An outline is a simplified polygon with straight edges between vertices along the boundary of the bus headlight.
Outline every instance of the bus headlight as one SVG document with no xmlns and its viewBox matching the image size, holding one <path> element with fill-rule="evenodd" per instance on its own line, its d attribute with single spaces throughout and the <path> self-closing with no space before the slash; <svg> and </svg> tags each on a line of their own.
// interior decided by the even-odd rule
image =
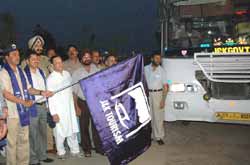
<svg viewBox="0 0 250 165">
<path fill-rule="evenodd" d="M 198 90 L 198 88 L 196 84 L 187 84 L 186 87 L 187 92 L 197 92 Z"/>
<path fill-rule="evenodd" d="M 185 90 L 185 84 L 177 83 L 176 84 L 172 84 L 170 85 L 170 89 L 168 89 L 172 92 L 184 92 Z"/>
<path fill-rule="evenodd" d="M 174 101 L 173 103 L 174 109 L 179 110 L 184 110 L 185 106 L 185 102 L 181 101 Z"/>
</svg>

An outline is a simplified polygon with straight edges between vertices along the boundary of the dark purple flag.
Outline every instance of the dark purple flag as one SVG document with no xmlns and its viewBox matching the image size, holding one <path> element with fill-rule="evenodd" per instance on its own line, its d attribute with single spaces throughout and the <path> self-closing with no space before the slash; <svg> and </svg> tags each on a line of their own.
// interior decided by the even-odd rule
<svg viewBox="0 0 250 165">
<path fill-rule="evenodd" d="M 109 159 L 111 165 L 122 165 L 127 164 L 148 149 L 151 144 L 151 130 L 150 121 L 151 121 L 149 105 L 148 106 L 147 96 L 144 89 L 146 86 L 144 75 L 144 67 L 142 54 L 137 56 L 116 65 L 112 67 L 97 73 L 86 79 L 80 81 L 81 86 L 86 98 L 93 120 L 102 142 L 103 148 Z"/>
</svg>

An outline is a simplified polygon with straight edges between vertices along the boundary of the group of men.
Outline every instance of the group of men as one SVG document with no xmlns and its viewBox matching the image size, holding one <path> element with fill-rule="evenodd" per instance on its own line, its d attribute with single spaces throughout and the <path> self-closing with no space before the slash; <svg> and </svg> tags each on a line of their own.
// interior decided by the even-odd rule
<svg viewBox="0 0 250 165">
<path fill-rule="evenodd" d="M 53 142 L 55 142 L 56 150 L 60 159 L 66 159 L 66 153 L 65 146 L 69 146 L 71 156 L 76 157 L 81 157 L 79 142 L 86 157 L 91 157 L 91 137 L 89 127 L 92 120 L 84 95 L 78 85 L 64 89 L 56 93 L 56 91 L 68 86 L 100 70 L 116 64 L 116 56 L 111 55 L 106 58 L 107 65 L 102 64 L 100 54 L 97 50 L 93 51 L 85 50 L 79 54 L 76 46 L 70 45 L 67 50 L 69 59 L 63 62 L 61 56 L 57 55 L 55 49 L 51 49 L 47 50 L 47 56 L 42 55 L 44 42 L 42 36 L 35 36 L 28 41 L 28 49 L 25 60 L 20 63 L 20 56 L 18 48 L 14 44 L 10 45 L 3 49 L 4 63 L 3 67 L 0 73 L 1 94 L 0 98 L 1 105 L 0 134 L 1 140 L 7 132 L 6 163 L 11 165 L 18 164 L 40 164 L 40 162 L 50 163 L 54 161 L 47 156 L 47 150 L 53 149 Z M 104 154 L 98 134 L 96 132 L 94 124 L 91 124 L 96 153 Z M 53 127 L 53 137 L 50 136 L 51 130 L 48 126 L 48 119 L 50 115 L 53 122 L 57 123 Z M 115 58 L 115 61 L 110 62 L 112 58 Z M 80 131 L 82 136 L 77 137 Z"/>
<path fill-rule="evenodd" d="M 69 60 L 63 61 L 60 55 L 57 55 L 55 49 L 51 49 L 47 50 L 47 56 L 43 56 L 43 49 L 44 41 L 41 36 L 35 36 L 28 41 L 28 49 L 25 60 L 20 63 L 20 55 L 16 45 L 13 44 L 5 48 L 2 53 L 5 61 L 2 69 L 0 72 L 0 95 L 1 112 L 0 125 L 0 138 L 3 138 L 8 130 L 7 136 L 6 161 L 7 165 L 28 164 L 34 164 L 39 165 L 40 162 L 51 163 L 54 159 L 48 158 L 47 151 L 53 149 L 54 141 L 58 157 L 63 160 L 67 158 L 65 146 L 69 147 L 71 157 L 84 157 L 79 148 L 82 148 L 85 157 L 91 157 L 92 141 L 93 140 L 95 152 L 104 155 L 100 139 L 94 124 L 83 92 L 78 82 L 82 79 L 87 77 L 103 69 L 111 66 L 117 63 L 116 56 L 110 54 L 102 64 L 100 52 L 96 50 L 91 51 L 87 49 L 79 52 L 75 45 L 69 45 L 67 49 Z M 164 77 L 165 73 L 160 65 L 161 61 L 161 56 L 155 53 L 152 57 L 152 63 L 145 67 L 145 74 L 149 89 L 149 100 L 152 111 L 151 110 L 153 133 L 153 137 L 160 146 L 164 144 L 163 140 L 164 134 L 163 117 L 167 87 Z M 52 121 L 48 122 L 50 117 Z"/>
</svg>

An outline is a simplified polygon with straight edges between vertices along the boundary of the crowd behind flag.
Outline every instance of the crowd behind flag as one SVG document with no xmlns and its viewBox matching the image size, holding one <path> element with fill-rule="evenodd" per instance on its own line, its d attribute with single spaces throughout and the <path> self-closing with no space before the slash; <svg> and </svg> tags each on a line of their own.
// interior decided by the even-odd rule
<svg viewBox="0 0 250 165">
<path fill-rule="evenodd" d="M 85 130 L 89 130 L 89 123 L 83 123 L 82 121 L 91 121 L 92 129 L 92 137 L 94 137 L 93 129 L 95 131 L 96 143 L 94 143 L 96 153 L 103 155 L 107 155 L 111 165 L 123 164 L 127 164 L 144 152 L 151 146 L 151 120 L 146 81 L 144 73 L 144 64 L 142 55 L 138 55 L 118 64 L 115 56 L 111 54 L 107 56 L 104 63 L 102 63 L 99 51 L 83 50 L 79 55 L 76 47 L 71 45 L 67 48 L 70 63 L 74 64 L 77 60 L 79 64 L 79 68 L 75 68 L 72 73 L 65 69 L 62 58 L 54 52 L 53 56 L 47 55 L 51 58 L 41 55 L 43 42 L 39 40 L 34 40 L 37 49 L 28 49 L 27 56 L 21 63 L 24 63 L 25 72 L 23 72 L 20 62 L 20 54 L 15 44 L 9 45 L 4 51 L 4 67 L 1 71 L 2 77 L 12 77 L 16 67 L 19 72 L 27 76 L 20 75 L 21 83 L 17 83 L 14 78 L 9 80 L 1 79 L 1 85 L 3 85 L 0 98 L 13 104 L 15 106 L 1 106 L 4 112 L 4 107 L 15 117 L 12 123 L 8 122 L 7 124 L 17 127 L 25 131 L 26 140 L 17 139 L 19 135 L 15 133 L 14 129 L 8 129 L 8 138 L 13 132 L 13 138 L 20 142 L 13 142 L 18 145 L 7 145 L 6 150 L 17 154 L 8 154 L 6 161 L 7 164 L 18 162 L 22 164 L 38 164 L 41 162 L 50 163 L 55 161 L 47 156 L 47 152 L 55 150 L 59 159 L 64 160 L 70 157 L 91 157 L 92 144 L 89 148 L 86 148 L 86 134 Z M 20 158 L 16 156 L 22 154 L 15 151 L 17 147 L 21 147 L 31 151 L 37 151 L 33 156 L 26 152 Z M 70 151 L 70 156 L 65 149 L 64 142 L 66 138 Z M 2 126 L 6 126 L 6 121 L 7 115 L 3 115 Z M 39 134 L 35 132 L 40 129 L 40 125 L 46 134 Z M 41 71 L 46 69 L 49 73 L 47 79 Z M 56 143 L 55 148 L 49 149 L 46 144 L 52 144 Z M 43 124 L 35 124 L 41 118 L 45 119 Z M 37 148 L 39 141 L 41 146 L 45 146 L 38 151 Z M 67 130 L 64 135 L 60 133 L 59 128 L 64 131 Z M 10 98 L 11 96 L 17 98 L 13 102 Z M 69 121 L 75 121 L 71 128 Z M 72 111 L 72 115 L 66 115 L 68 111 Z M 24 91 L 22 96 L 20 96 L 20 89 Z M 85 119 L 85 115 L 89 115 L 89 120 Z M 56 139 L 49 141 L 50 136 Z M 63 100 L 58 99 L 59 93 Z M 38 111 L 44 113 L 38 116 Z M 82 146 L 83 154 L 79 151 Z M 9 92 L 13 88 L 14 94 Z M 48 133 L 53 130 L 53 135 Z M 64 92 L 68 91 L 68 97 Z M 19 112 L 15 116 L 13 112 Z M 79 127 L 81 131 L 74 129 Z M 7 138 L 7 144 L 11 140 Z M 63 106 L 58 108 L 57 104 Z M 69 110 L 64 107 L 71 107 Z M 88 114 L 81 113 L 88 111 Z M 77 117 L 80 121 L 77 124 Z M 71 144 L 74 138 L 74 145 Z M 53 121 L 53 126 L 49 123 Z M 45 131 L 49 125 L 49 130 Z M 6 136 L 6 131 L 2 136 Z M 39 38 L 38 35 L 33 38 Z M 51 73 L 49 68 L 52 68 Z"/>
</svg>

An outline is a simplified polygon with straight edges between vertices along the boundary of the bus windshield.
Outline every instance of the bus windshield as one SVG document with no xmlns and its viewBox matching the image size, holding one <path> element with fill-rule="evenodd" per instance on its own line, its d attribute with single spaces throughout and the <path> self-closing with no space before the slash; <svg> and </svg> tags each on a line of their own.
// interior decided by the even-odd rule
<svg viewBox="0 0 250 165">
<path fill-rule="evenodd" d="M 208 17 L 204 18 L 200 17 L 192 18 L 184 18 L 179 21 L 175 23 L 174 28 L 169 28 L 174 30 L 169 30 L 169 46 L 167 47 L 174 48 L 190 48 L 207 47 L 231 45 L 243 45 L 250 44 L 250 13 L 241 16 L 235 15 L 215 17 Z"/>
<path fill-rule="evenodd" d="M 175 0 L 170 6 L 164 14 L 165 9 L 163 4 L 160 10 L 160 18 L 163 22 L 167 19 L 166 26 L 163 31 L 166 35 L 164 35 L 165 45 L 164 43 L 165 48 L 190 48 L 209 47 L 216 46 L 220 46 L 242 44 L 250 44 L 250 0 L 242 0 L 238 1 L 234 0 L 208 0 L 204 1 L 194 0 Z M 165 13 L 168 11 L 170 13 Z"/>
<path fill-rule="evenodd" d="M 213 53 L 211 52 L 222 54 L 232 53 L 236 56 L 235 61 L 229 61 L 234 66 L 229 66 L 229 62 L 222 64 L 227 66 L 229 70 L 223 70 L 218 73 L 212 73 L 214 77 L 226 77 L 230 79 L 234 79 L 234 77 L 240 77 L 240 74 L 244 74 L 247 78 L 250 76 L 249 67 L 245 68 L 240 68 L 242 67 L 238 62 L 241 57 L 237 56 L 238 53 L 250 53 L 250 10 L 248 9 L 240 10 L 236 9 L 232 12 L 227 12 L 223 13 L 223 11 L 217 15 L 213 13 L 201 15 L 203 14 L 197 15 L 194 9 L 200 7 L 203 13 L 210 8 L 208 3 L 208 5 L 199 6 L 195 5 L 185 6 L 173 6 L 175 7 L 166 29 L 164 33 L 167 33 L 167 40 L 164 51 L 165 59 L 171 62 L 176 62 L 168 58 L 173 58 L 178 60 L 178 58 L 194 58 L 194 53 Z M 192 67 L 196 67 L 195 74 L 195 79 L 198 80 L 206 92 L 206 94 L 213 98 L 228 100 L 250 100 L 250 83 L 248 82 L 235 83 L 227 82 L 217 82 L 209 79 L 205 75 L 203 70 L 192 64 Z M 234 69 L 239 69 L 242 73 L 235 75 L 238 70 L 234 71 Z M 182 14 L 188 10 L 189 10 L 188 16 L 184 14 Z M 216 66 L 220 64 L 211 63 L 211 66 Z M 214 6 L 214 8 L 223 8 L 223 6 Z M 249 62 L 249 55 L 247 55 L 248 60 L 245 63 Z M 177 10 L 180 14 L 176 16 Z M 210 60 L 215 62 L 215 59 Z M 219 65 L 220 69 L 223 67 Z M 243 73 L 242 69 L 244 69 L 244 73 Z M 250 1 L 245 1 L 249 3 Z"/>
</svg>

